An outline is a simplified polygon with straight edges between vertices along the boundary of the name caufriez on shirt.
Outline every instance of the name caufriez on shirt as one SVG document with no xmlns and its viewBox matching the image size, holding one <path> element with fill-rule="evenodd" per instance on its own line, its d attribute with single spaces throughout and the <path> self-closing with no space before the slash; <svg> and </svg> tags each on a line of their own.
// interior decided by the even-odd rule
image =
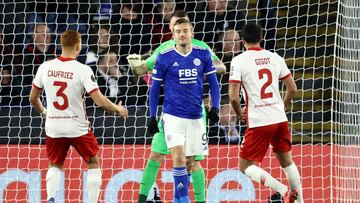
<svg viewBox="0 0 360 203">
<path fill-rule="evenodd" d="M 48 70 L 48 77 L 54 77 L 68 79 L 73 79 L 73 73 L 71 72 L 60 71 Z"/>
</svg>

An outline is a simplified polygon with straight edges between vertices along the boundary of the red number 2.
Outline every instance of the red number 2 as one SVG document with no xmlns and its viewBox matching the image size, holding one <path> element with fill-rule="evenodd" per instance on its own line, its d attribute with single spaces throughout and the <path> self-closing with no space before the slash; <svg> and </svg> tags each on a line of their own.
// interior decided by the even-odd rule
<svg viewBox="0 0 360 203">
<path fill-rule="evenodd" d="M 63 100 L 63 104 L 59 104 L 59 102 L 57 101 L 52 103 L 56 109 L 63 110 L 64 110 L 69 107 L 68 98 L 66 94 L 64 94 L 64 91 L 67 87 L 67 83 L 65 82 L 58 81 L 54 81 L 53 85 L 55 86 L 59 86 L 60 87 L 56 94 L 57 97 L 61 97 Z"/>
<path fill-rule="evenodd" d="M 267 77 L 267 82 L 262 86 L 261 91 L 261 99 L 265 99 L 274 97 L 272 92 L 265 92 L 267 87 L 271 85 L 272 81 L 272 74 L 270 70 L 268 69 L 261 69 L 258 71 L 259 77 L 259 79 L 262 79 L 264 76 L 265 74 Z"/>
</svg>

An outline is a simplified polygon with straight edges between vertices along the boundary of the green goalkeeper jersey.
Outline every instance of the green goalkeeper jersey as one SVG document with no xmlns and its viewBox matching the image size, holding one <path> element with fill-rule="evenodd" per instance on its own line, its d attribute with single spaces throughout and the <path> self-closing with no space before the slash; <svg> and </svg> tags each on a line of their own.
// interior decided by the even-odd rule
<svg viewBox="0 0 360 203">
<path fill-rule="evenodd" d="M 163 43 L 157 48 L 155 50 L 149 58 L 147 58 L 145 63 L 148 70 L 151 71 L 154 69 L 155 65 L 156 58 L 160 52 L 166 51 L 168 49 L 173 48 L 175 44 L 175 40 L 169 40 Z M 192 39 L 192 45 L 202 47 L 208 49 L 211 53 L 213 62 L 214 61 L 219 59 L 213 52 L 208 45 L 204 42 L 196 39 Z"/>
</svg>

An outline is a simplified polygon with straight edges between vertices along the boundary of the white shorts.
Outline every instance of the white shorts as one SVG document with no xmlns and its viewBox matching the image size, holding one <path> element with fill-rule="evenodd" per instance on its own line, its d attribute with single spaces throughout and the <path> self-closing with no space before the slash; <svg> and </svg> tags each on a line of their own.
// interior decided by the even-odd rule
<svg viewBox="0 0 360 203">
<path fill-rule="evenodd" d="M 162 118 L 163 120 L 163 125 L 166 143 L 169 149 L 173 147 L 182 145 L 185 149 L 185 156 L 208 155 L 208 141 L 204 124 L 203 118 L 195 119 L 189 119 L 177 117 L 169 114 L 164 113 Z"/>
</svg>

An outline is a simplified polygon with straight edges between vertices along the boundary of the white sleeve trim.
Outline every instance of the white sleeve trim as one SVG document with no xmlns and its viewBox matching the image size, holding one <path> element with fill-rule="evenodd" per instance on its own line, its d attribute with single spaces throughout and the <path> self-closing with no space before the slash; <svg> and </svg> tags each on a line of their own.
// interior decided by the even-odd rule
<svg viewBox="0 0 360 203">
<path fill-rule="evenodd" d="M 152 78 L 153 80 L 162 81 L 164 80 L 159 78 L 153 77 Z"/>
<path fill-rule="evenodd" d="M 216 71 L 216 70 L 211 71 L 204 74 L 207 75 L 217 72 Z"/>
</svg>

